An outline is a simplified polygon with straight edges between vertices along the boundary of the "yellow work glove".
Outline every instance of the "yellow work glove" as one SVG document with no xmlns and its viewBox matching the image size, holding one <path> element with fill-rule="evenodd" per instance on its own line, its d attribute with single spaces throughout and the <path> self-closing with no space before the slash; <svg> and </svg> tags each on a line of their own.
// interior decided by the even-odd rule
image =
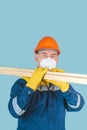
<svg viewBox="0 0 87 130">
<path fill-rule="evenodd" d="M 58 86 L 61 91 L 64 92 L 68 91 L 69 87 L 69 84 L 66 82 L 57 81 L 51 80 L 47 80 L 45 81 L 53 84 L 56 86 Z M 63 70 L 55 68 L 54 68 L 49 71 L 53 72 L 65 72 Z"/>
<path fill-rule="evenodd" d="M 64 72 L 64 70 L 56 68 L 53 68 L 49 71 L 56 72 Z"/>
<path fill-rule="evenodd" d="M 31 78 L 26 77 L 22 78 L 25 79 L 27 82 L 26 86 L 29 87 L 35 91 L 40 83 L 42 79 L 48 70 L 48 68 L 43 68 L 40 67 L 36 68 L 31 77 Z M 29 80 L 28 81 L 28 79 L 29 79 Z"/>
<path fill-rule="evenodd" d="M 42 79 L 40 83 L 38 84 L 41 86 L 49 86 L 49 84 L 50 83 L 46 82 L 46 80 Z M 22 79 L 27 80 L 25 81 L 30 82 L 30 77 L 22 77 Z"/>
</svg>

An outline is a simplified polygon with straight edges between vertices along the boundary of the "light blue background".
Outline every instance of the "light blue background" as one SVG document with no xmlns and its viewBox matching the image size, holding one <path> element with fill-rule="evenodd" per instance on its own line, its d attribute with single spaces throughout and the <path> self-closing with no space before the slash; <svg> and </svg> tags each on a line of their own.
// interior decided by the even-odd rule
<svg viewBox="0 0 87 130">
<path fill-rule="evenodd" d="M 59 43 L 61 50 L 61 54 L 59 58 L 59 62 L 58 67 L 62 68 L 67 72 L 86 74 L 87 74 L 87 5 L 86 0 L 1 0 L 0 3 L 0 66 L 18 67 L 23 68 L 33 68 L 37 65 L 36 64 L 34 60 L 33 50 L 37 43 L 43 36 L 48 35 L 53 36 Z M 0 130 L 16 130 L 17 124 L 17 119 L 14 118 L 9 114 L 7 104 L 8 106 L 8 102 L 10 95 L 10 90 L 13 84 L 19 77 L 0 75 Z M 70 112 L 66 114 L 66 130 L 82 130 L 87 129 L 87 86 L 85 85 L 79 85 L 73 84 L 74 88 L 81 93 L 84 97 L 85 101 L 85 105 L 83 109 L 79 112 L 75 113 Z"/>
</svg>

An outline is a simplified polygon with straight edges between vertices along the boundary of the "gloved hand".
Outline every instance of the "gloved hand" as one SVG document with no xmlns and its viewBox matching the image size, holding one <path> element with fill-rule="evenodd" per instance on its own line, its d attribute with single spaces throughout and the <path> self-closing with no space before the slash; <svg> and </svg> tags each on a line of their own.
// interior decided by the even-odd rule
<svg viewBox="0 0 87 130">
<path fill-rule="evenodd" d="M 50 83 L 46 82 L 46 80 L 42 79 L 40 83 L 38 84 L 41 86 L 49 86 L 49 84 Z M 30 82 L 30 77 L 22 77 L 22 79 L 27 80 L 25 81 Z"/>
<path fill-rule="evenodd" d="M 53 84 L 56 86 L 58 86 L 61 91 L 64 92 L 68 91 L 69 87 L 69 84 L 66 82 L 57 81 L 51 80 L 47 80 L 45 81 Z M 53 72 L 63 72 L 65 71 L 55 68 L 54 68 L 49 71 Z"/>
<path fill-rule="evenodd" d="M 42 79 L 48 70 L 48 68 L 43 68 L 40 67 L 36 68 L 31 77 L 31 78 L 26 77 L 22 78 L 25 79 L 27 82 L 26 86 L 29 87 L 35 91 L 40 83 Z"/>
</svg>

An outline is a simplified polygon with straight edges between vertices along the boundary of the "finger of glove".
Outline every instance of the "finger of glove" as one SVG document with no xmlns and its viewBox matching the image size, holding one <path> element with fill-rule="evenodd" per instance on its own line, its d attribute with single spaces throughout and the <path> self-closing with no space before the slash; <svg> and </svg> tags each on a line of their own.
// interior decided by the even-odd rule
<svg viewBox="0 0 87 130">
<path fill-rule="evenodd" d="M 40 67 L 36 69 L 35 72 L 36 73 L 39 75 L 43 75 L 42 76 L 48 71 L 48 68 L 42 68 Z"/>
<path fill-rule="evenodd" d="M 51 71 L 54 72 L 64 72 L 64 70 L 56 68 L 52 68 Z"/>
<path fill-rule="evenodd" d="M 36 69 L 32 75 L 32 77 L 35 81 L 36 78 L 38 81 L 42 79 L 46 72 L 47 72 L 48 68 L 36 68 Z M 39 79 L 38 80 L 38 78 L 39 78 Z"/>
<path fill-rule="evenodd" d="M 45 74 L 48 70 L 48 68 L 43 68 L 42 72 Z"/>
</svg>

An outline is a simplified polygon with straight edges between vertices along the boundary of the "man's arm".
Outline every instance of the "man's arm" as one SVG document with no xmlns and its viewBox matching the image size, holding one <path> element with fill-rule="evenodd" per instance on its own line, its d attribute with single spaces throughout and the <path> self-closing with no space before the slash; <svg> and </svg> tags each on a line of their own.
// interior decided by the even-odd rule
<svg viewBox="0 0 87 130">
<path fill-rule="evenodd" d="M 8 105 L 8 108 L 11 114 L 16 118 L 17 118 L 25 113 L 27 109 L 29 106 L 29 104 L 33 95 L 34 91 L 30 88 L 26 86 L 26 81 L 22 79 L 18 79 L 14 84 L 12 87 L 11 91 L 10 98 Z"/>
<path fill-rule="evenodd" d="M 81 110 L 84 104 L 85 103 L 83 98 L 81 94 L 74 90 L 70 84 L 69 90 L 67 92 L 63 93 L 65 104 L 65 108 L 66 106 L 67 111 L 77 111 Z"/>
</svg>

